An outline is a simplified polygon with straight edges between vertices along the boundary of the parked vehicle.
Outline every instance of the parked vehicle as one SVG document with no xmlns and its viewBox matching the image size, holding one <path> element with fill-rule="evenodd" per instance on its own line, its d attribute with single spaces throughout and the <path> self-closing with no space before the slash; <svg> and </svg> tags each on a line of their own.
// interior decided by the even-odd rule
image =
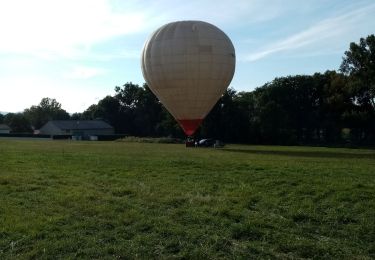
<svg viewBox="0 0 375 260">
<path fill-rule="evenodd" d="M 224 143 L 222 141 L 209 138 L 207 139 L 202 139 L 198 142 L 198 146 L 201 147 L 212 147 L 217 148 L 224 147 Z"/>
</svg>

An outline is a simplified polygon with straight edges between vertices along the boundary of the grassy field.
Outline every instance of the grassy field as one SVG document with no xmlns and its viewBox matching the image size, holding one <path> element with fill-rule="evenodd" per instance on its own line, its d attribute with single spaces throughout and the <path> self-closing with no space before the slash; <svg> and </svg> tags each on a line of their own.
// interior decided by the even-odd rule
<svg viewBox="0 0 375 260">
<path fill-rule="evenodd" d="M 371 150 L 295 147 L 255 146 L 228 145 L 225 149 L 187 149 L 182 145 L 109 142 L 29 141 L 0 140 L 0 259 L 16 258 L 23 259 L 36 258 L 40 259 L 71 258 L 107 259 L 160 258 L 218 259 L 281 258 L 287 259 L 310 258 L 367 259 L 375 258 L 375 151 Z"/>
</svg>

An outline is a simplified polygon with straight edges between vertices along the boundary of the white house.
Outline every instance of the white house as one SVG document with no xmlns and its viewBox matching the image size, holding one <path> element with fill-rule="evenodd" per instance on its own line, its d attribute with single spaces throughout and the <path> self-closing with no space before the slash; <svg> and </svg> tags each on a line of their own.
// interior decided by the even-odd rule
<svg viewBox="0 0 375 260">
<path fill-rule="evenodd" d="M 11 130 L 11 129 L 8 125 L 4 124 L 0 124 L 0 134 L 9 134 Z"/>
<path fill-rule="evenodd" d="M 38 130 L 40 134 L 55 135 L 70 135 L 75 136 L 86 137 L 100 135 L 110 135 L 114 134 L 114 128 L 107 123 L 101 120 L 53 120 L 48 122 Z"/>
</svg>

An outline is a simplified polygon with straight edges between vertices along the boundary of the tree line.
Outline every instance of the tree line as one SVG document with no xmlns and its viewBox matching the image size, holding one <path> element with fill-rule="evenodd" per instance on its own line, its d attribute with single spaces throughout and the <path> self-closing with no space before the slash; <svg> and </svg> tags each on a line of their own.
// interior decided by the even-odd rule
<svg viewBox="0 0 375 260">
<path fill-rule="evenodd" d="M 359 43 L 351 43 L 348 51 L 344 53 L 343 61 L 338 71 L 328 71 L 311 75 L 299 75 L 276 78 L 252 91 L 244 92 L 238 92 L 231 88 L 225 92 L 209 114 L 196 134 L 197 137 L 209 137 L 216 138 L 229 142 L 264 144 L 342 144 L 349 143 L 359 145 L 375 145 L 375 35 L 360 39 Z M 129 82 L 121 86 L 115 87 L 115 93 L 104 98 L 81 113 L 68 114 L 55 99 L 45 98 L 37 105 L 26 109 L 21 113 L 0 115 L 0 122 L 8 123 L 15 132 L 27 132 L 37 129 L 50 120 L 79 119 L 103 119 L 112 125 L 118 133 L 123 133 L 136 136 L 170 136 L 183 138 L 184 134 L 176 122 L 157 99 L 145 83 L 141 86 Z"/>
</svg>

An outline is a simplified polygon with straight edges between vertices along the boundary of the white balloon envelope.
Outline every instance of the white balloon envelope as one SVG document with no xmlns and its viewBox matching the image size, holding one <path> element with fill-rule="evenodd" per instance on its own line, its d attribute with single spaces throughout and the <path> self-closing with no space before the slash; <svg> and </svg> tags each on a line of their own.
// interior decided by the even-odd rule
<svg viewBox="0 0 375 260">
<path fill-rule="evenodd" d="M 179 123 L 188 136 L 193 135 L 196 130 L 230 84 L 235 70 L 235 51 L 232 42 L 226 34 L 214 25 L 200 21 L 180 21 L 167 24 L 156 30 L 146 42 L 143 49 L 141 62 L 143 75 L 151 90 L 165 107 Z"/>
</svg>

